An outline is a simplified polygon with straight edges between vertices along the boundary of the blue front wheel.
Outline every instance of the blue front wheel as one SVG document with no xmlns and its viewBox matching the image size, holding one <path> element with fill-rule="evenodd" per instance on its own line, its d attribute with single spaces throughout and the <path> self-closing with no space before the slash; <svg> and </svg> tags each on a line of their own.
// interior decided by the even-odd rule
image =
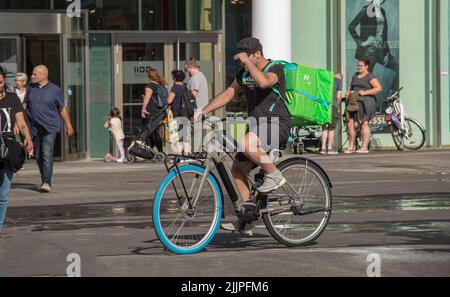
<svg viewBox="0 0 450 297">
<path fill-rule="evenodd" d="M 222 201 L 221 192 L 218 183 L 210 173 L 201 186 L 205 173 L 205 169 L 196 165 L 187 165 L 179 168 L 179 171 L 175 170 L 171 171 L 163 180 L 157 190 L 154 199 L 152 213 L 153 224 L 157 235 L 163 245 L 173 252 L 179 254 L 193 254 L 198 252 L 205 248 L 214 237 L 218 229 L 222 212 Z M 199 192 L 199 198 L 195 203 L 194 199 Z"/>
</svg>

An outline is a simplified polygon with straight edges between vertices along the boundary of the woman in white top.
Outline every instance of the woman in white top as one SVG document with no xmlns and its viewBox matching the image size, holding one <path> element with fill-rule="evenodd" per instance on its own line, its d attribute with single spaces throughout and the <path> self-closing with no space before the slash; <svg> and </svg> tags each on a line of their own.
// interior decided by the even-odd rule
<svg viewBox="0 0 450 297">
<path fill-rule="evenodd" d="M 20 100 L 23 105 L 24 103 L 27 91 L 27 82 L 28 78 L 26 74 L 24 73 L 17 73 L 15 79 L 15 83 L 16 83 L 15 87 L 15 91 Z"/>
<path fill-rule="evenodd" d="M 107 120 L 104 125 L 105 128 L 109 128 L 113 136 L 118 149 L 120 155 L 117 158 L 116 162 L 123 163 L 124 161 L 125 156 L 124 147 L 123 145 L 125 136 L 123 131 L 123 127 L 121 113 L 119 109 L 117 108 L 113 108 L 110 113 L 110 119 Z"/>
<path fill-rule="evenodd" d="M 14 90 L 16 94 L 19 98 L 24 108 L 25 110 L 26 108 L 26 103 L 24 103 L 27 93 L 27 88 L 28 76 L 24 73 L 17 73 L 15 77 L 15 85 Z M 15 135 L 19 135 L 20 131 L 18 125 L 15 125 L 14 130 Z M 24 112 L 25 120 L 28 127 L 30 126 L 28 118 L 26 114 L 26 112 Z"/>
</svg>

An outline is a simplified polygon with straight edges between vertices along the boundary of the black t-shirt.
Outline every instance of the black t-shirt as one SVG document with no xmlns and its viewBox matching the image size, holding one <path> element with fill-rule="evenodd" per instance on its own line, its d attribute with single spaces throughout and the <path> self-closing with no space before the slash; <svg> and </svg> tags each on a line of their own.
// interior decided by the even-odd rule
<svg viewBox="0 0 450 297">
<path fill-rule="evenodd" d="M 175 94 L 175 98 L 173 103 L 172 104 L 171 109 L 175 117 L 180 116 L 180 109 L 182 104 L 183 94 L 185 87 L 185 85 L 180 85 L 174 84 L 171 90 L 171 92 Z"/>
<path fill-rule="evenodd" d="M 255 86 L 255 81 L 248 72 L 246 75 L 246 82 L 243 82 L 244 73 L 246 72 L 243 68 L 236 74 L 236 79 L 243 89 L 247 98 L 248 106 L 248 115 L 257 119 L 257 120 L 262 117 L 268 118 L 268 123 L 270 123 L 272 118 L 279 118 L 280 125 L 285 125 L 287 129 L 290 126 L 290 117 L 289 112 L 283 101 L 284 100 L 278 100 L 278 96 L 271 88 L 263 89 Z M 277 88 L 281 93 L 286 100 L 285 88 L 286 89 L 285 77 L 283 69 L 281 65 L 276 64 L 271 66 L 268 72 L 276 74 L 278 78 Z M 271 112 L 270 110 L 274 103 L 277 103 Z M 270 63 L 266 66 L 267 68 Z"/>
<path fill-rule="evenodd" d="M 0 101 L 0 133 L 13 133 L 13 129 L 16 121 L 16 114 L 24 111 L 23 106 L 19 98 L 16 94 L 12 93 L 6 93 L 6 97 Z"/>
</svg>

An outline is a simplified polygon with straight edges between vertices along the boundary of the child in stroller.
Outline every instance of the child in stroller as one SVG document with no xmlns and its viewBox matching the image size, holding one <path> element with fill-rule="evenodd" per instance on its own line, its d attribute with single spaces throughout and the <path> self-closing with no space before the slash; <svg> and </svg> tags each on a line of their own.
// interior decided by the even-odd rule
<svg viewBox="0 0 450 297">
<path fill-rule="evenodd" d="M 127 163 L 132 164 L 138 159 L 155 161 L 156 162 L 163 162 L 167 155 L 163 152 L 159 152 L 154 149 L 154 145 L 151 141 L 149 136 L 159 128 L 161 123 L 165 118 L 168 107 L 166 107 L 158 114 L 153 117 L 148 119 L 144 127 L 135 135 L 129 140 L 130 144 L 129 144 L 125 154 L 125 158 Z"/>
</svg>

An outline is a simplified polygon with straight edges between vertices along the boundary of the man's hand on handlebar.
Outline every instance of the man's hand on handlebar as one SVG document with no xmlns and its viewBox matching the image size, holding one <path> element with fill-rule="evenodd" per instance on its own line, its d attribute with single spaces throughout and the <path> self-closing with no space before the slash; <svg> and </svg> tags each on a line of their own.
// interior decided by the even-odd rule
<svg viewBox="0 0 450 297">
<path fill-rule="evenodd" d="M 194 116 L 194 120 L 195 122 L 202 121 L 207 118 L 207 114 L 205 114 L 204 110 L 199 110 L 201 109 L 197 110 L 196 109 Z"/>
</svg>

